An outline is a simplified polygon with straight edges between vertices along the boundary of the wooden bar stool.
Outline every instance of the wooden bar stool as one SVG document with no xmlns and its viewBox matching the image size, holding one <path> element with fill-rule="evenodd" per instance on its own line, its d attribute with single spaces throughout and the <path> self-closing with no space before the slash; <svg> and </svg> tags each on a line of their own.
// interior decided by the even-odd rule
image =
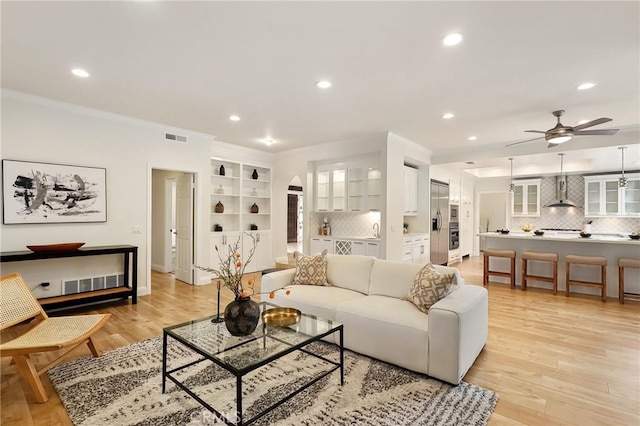
<svg viewBox="0 0 640 426">
<path fill-rule="evenodd" d="M 522 290 L 526 290 L 527 286 L 527 279 L 539 281 L 549 282 L 553 284 L 553 294 L 557 295 L 557 287 L 558 279 L 557 281 L 558 269 L 558 255 L 554 253 L 532 252 L 526 251 L 521 254 L 522 262 L 522 276 L 521 280 L 522 286 Z M 529 260 L 544 262 L 552 262 L 552 277 L 528 274 L 527 271 L 527 264 Z"/>
<path fill-rule="evenodd" d="M 625 298 L 629 300 L 640 301 L 640 295 L 625 294 L 624 289 L 625 268 L 640 268 L 640 259 L 630 258 L 618 258 L 618 272 L 619 294 L 619 303 L 624 304 Z"/>
<path fill-rule="evenodd" d="M 602 293 L 601 296 L 603 302 L 606 302 L 606 272 L 607 262 L 606 258 L 598 256 L 567 255 L 565 258 L 566 274 L 566 296 L 569 297 L 570 293 L 570 285 L 579 285 L 600 288 Z M 572 264 L 577 264 L 595 266 L 600 266 L 601 270 L 601 280 L 598 282 L 575 280 L 570 280 L 570 268 Z"/>
<path fill-rule="evenodd" d="M 504 249 L 483 249 L 483 285 L 487 287 L 489 280 L 489 275 L 508 277 L 510 278 L 510 287 L 515 289 L 515 261 L 516 253 L 514 250 Z M 510 271 L 506 272 L 491 270 L 489 268 L 489 257 L 508 258 L 510 259 Z"/>
</svg>

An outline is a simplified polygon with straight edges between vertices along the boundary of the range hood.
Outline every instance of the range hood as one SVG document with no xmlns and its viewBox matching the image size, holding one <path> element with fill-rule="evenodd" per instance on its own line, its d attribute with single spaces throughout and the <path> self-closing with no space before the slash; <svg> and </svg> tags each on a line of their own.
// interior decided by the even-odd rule
<svg viewBox="0 0 640 426">
<path fill-rule="evenodd" d="M 556 177 L 556 199 L 544 207 L 577 207 L 576 203 L 572 201 L 567 198 L 567 180 L 565 175 L 561 175 Z"/>
<path fill-rule="evenodd" d="M 561 157 L 561 168 L 560 175 L 556 177 L 556 200 L 544 206 L 546 207 L 577 207 L 576 203 L 568 199 L 567 184 L 567 177 L 563 173 L 563 159 L 564 153 L 557 154 Z"/>
</svg>

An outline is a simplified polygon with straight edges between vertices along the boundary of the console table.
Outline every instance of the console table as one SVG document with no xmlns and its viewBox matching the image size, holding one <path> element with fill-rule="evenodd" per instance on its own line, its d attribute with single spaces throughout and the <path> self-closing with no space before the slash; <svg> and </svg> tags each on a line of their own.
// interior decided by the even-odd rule
<svg viewBox="0 0 640 426">
<path fill-rule="evenodd" d="M 130 245 L 112 245 L 108 246 L 82 247 L 76 250 L 68 251 L 35 252 L 27 250 L 23 251 L 0 252 L 0 263 L 10 262 L 33 261 L 49 259 L 79 257 L 105 255 L 122 254 L 124 258 L 124 280 L 127 285 L 118 287 L 38 299 L 44 309 L 54 309 L 68 307 L 93 302 L 117 298 L 127 299 L 130 295 L 132 304 L 137 304 L 137 279 L 138 247 Z"/>
</svg>

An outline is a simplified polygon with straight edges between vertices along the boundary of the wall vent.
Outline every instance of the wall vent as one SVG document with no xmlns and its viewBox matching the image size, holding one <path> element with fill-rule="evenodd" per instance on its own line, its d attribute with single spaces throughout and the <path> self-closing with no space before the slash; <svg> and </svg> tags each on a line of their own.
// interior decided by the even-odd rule
<svg viewBox="0 0 640 426">
<path fill-rule="evenodd" d="M 165 133 L 165 139 L 168 140 L 186 143 L 187 141 L 187 137 L 185 136 L 178 135 L 169 133 Z"/>
<path fill-rule="evenodd" d="M 115 274 L 103 276 L 74 279 L 67 279 L 63 280 L 62 293 L 64 295 L 74 294 L 107 289 L 128 285 L 124 279 L 124 274 Z"/>
</svg>

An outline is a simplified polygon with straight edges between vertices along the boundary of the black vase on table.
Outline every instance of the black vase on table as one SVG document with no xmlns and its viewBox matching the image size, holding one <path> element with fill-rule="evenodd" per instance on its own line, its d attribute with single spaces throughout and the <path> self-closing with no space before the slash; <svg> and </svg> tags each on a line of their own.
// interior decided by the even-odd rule
<svg viewBox="0 0 640 426">
<path fill-rule="evenodd" d="M 237 299 L 227 305 L 224 312 L 224 319 L 225 325 L 230 334 L 234 336 L 246 336 L 252 334 L 256 328 L 260 317 L 260 310 L 259 305 L 248 297 Z"/>
</svg>

